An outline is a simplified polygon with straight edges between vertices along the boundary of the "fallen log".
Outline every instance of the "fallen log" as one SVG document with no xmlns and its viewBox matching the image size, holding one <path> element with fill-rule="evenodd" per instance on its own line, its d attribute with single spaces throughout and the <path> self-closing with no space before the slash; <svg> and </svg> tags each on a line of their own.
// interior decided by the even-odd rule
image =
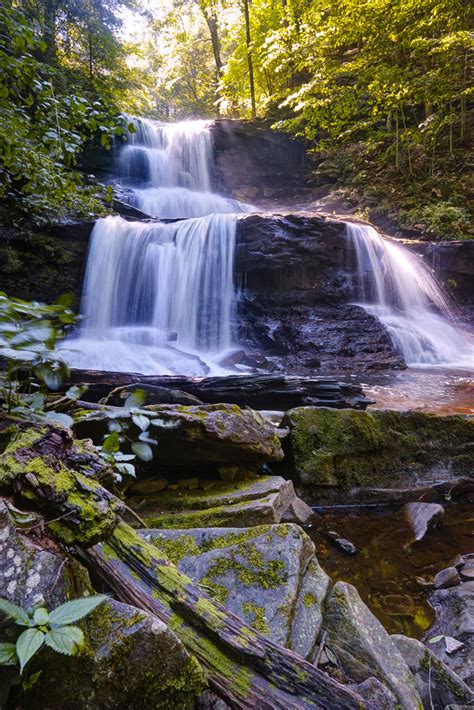
<svg viewBox="0 0 474 710">
<path fill-rule="evenodd" d="M 285 410 L 300 406 L 365 409 L 371 402 L 364 394 L 361 386 L 329 379 L 276 375 L 236 375 L 221 377 L 194 378 L 178 376 L 148 376 L 135 373 L 120 373 L 83 370 L 72 370 L 70 381 L 75 384 L 88 384 L 88 390 L 85 396 L 88 400 L 97 401 L 107 396 L 112 388 L 133 386 L 142 386 L 147 392 L 147 404 L 171 403 L 184 404 L 196 404 L 196 399 L 207 404 L 228 403 L 260 409 L 270 409 Z"/>
<path fill-rule="evenodd" d="M 232 707 L 244 710 L 300 710 L 337 707 L 342 710 L 375 709 L 352 690 L 334 680 L 296 654 L 271 641 L 209 598 L 168 560 L 163 552 L 141 539 L 135 531 L 120 519 L 121 503 L 96 481 L 97 458 L 77 444 L 68 430 L 49 426 L 20 432 L 7 445 L 0 460 L 0 489 L 10 494 L 14 492 L 22 501 L 39 509 L 52 519 L 45 525 L 59 542 L 75 547 L 77 554 L 87 561 L 94 573 L 100 575 L 122 600 L 151 612 L 167 623 L 207 671 L 211 688 Z"/>
</svg>

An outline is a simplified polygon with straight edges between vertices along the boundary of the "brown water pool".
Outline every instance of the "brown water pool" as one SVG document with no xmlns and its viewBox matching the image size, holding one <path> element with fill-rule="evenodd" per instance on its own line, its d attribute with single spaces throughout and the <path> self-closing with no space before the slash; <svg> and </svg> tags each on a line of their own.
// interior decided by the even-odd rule
<svg viewBox="0 0 474 710">
<path fill-rule="evenodd" d="M 324 526 L 337 532 L 354 543 L 358 550 L 357 555 L 349 556 L 336 549 L 316 532 L 308 531 L 316 544 L 318 557 L 323 567 L 334 580 L 342 580 L 353 584 L 358 590 L 362 598 L 390 633 L 403 633 L 420 639 L 434 620 L 434 613 L 428 601 L 430 588 L 423 585 L 429 581 L 457 555 L 474 552 L 474 505 L 446 505 L 446 513 L 442 527 L 428 533 L 424 540 L 407 548 L 410 538 L 410 531 L 401 512 L 376 509 L 334 509 L 322 511 Z"/>
<path fill-rule="evenodd" d="M 369 409 L 379 409 L 384 408 L 404 411 L 411 410 L 434 412 L 441 414 L 467 414 L 474 415 L 474 369 L 468 370 L 461 370 L 442 368 L 419 367 L 398 371 L 385 371 L 378 373 L 366 373 L 362 375 L 347 376 L 342 378 L 350 382 L 361 384 L 367 397 L 376 401 Z"/>
</svg>

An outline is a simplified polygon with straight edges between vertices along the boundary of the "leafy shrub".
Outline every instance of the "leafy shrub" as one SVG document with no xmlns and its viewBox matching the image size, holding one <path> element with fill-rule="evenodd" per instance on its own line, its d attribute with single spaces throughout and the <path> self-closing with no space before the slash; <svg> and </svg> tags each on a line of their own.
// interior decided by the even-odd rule
<svg viewBox="0 0 474 710">
<path fill-rule="evenodd" d="M 79 627 L 72 624 L 88 615 L 105 600 L 106 596 L 101 596 L 86 597 L 70 601 L 63 604 L 51 611 L 41 606 L 26 610 L 7 600 L 0 598 L 0 612 L 8 618 L 16 625 L 26 629 L 19 634 L 15 642 L 0 642 L 0 666 L 13 666 L 18 671 L 10 676 L 8 681 L 9 687 L 18 685 L 29 663 L 43 647 L 47 646 L 58 653 L 71 656 L 77 654 L 84 645 L 84 636 L 82 631 Z M 27 692 L 39 678 L 41 671 L 23 677 L 22 684 L 22 689 Z"/>
<path fill-rule="evenodd" d="M 469 212 L 465 209 L 446 202 L 440 202 L 433 205 L 427 205 L 418 210 L 413 210 L 409 213 L 412 220 L 419 224 L 423 230 L 427 232 L 431 238 L 440 239 L 462 239 L 469 238 L 470 224 L 470 219 Z"/>
</svg>

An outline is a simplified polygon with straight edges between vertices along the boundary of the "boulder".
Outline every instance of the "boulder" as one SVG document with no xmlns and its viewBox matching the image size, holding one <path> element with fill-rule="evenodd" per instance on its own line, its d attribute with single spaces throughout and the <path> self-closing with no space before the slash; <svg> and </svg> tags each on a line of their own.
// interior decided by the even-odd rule
<svg viewBox="0 0 474 710">
<path fill-rule="evenodd" d="M 409 668 L 397 646 L 384 628 L 362 601 L 357 591 L 352 585 L 342 582 L 336 582 L 326 602 L 324 620 L 324 628 L 328 635 L 326 645 L 335 656 L 339 665 L 347 676 L 357 682 L 362 682 L 372 676 L 388 687 L 402 709 L 411 710 L 420 706 L 420 698 Z"/>
<path fill-rule="evenodd" d="M 467 685 L 445 664 L 429 649 L 418 640 L 401 635 L 393 635 L 392 638 L 395 642 L 413 674 L 416 686 L 421 697 L 424 707 L 445 708 L 452 705 L 468 704 L 472 699 L 472 693 Z"/>
<path fill-rule="evenodd" d="M 20 520 L 18 513 L 8 500 L 0 498 L 0 588 L 2 597 L 24 608 L 29 608 L 42 603 L 48 608 L 54 608 L 71 597 L 83 596 L 91 593 L 91 587 L 87 572 L 73 557 L 64 553 L 51 541 L 44 547 L 31 535 L 27 536 L 15 523 L 15 517 Z M 44 522 L 41 517 L 23 513 L 24 525 L 38 526 L 32 528 L 33 534 L 36 528 L 40 536 Z"/>
<path fill-rule="evenodd" d="M 406 503 L 402 510 L 414 536 L 414 541 L 421 541 L 430 529 L 440 524 L 444 516 L 444 508 L 439 504 L 419 502 Z"/>
<path fill-rule="evenodd" d="M 110 600 L 97 609 L 82 625 L 87 642 L 87 652 L 72 658 L 59 656 L 50 652 L 42 654 L 41 665 L 43 671 L 39 681 L 29 695 L 29 707 L 43 707 L 46 697 L 48 710 L 62 710 L 66 697 L 68 710 L 83 710 L 90 707 L 99 710 L 153 710 L 166 707 L 193 710 L 197 698 L 207 685 L 203 673 L 196 659 L 188 653 L 173 632 L 160 620 L 148 613 L 131 606 Z"/>
<path fill-rule="evenodd" d="M 250 409 L 242 409 L 236 405 L 226 404 L 213 404 L 196 406 L 174 405 L 153 405 L 142 412 L 153 418 L 158 423 L 152 430 L 160 440 L 154 464 L 177 467 L 206 464 L 259 464 L 269 461 L 280 461 L 283 457 L 280 439 L 286 432 L 275 427 L 257 412 Z M 87 420 L 78 424 L 77 431 L 79 436 L 88 436 L 93 432 L 94 426 L 106 428 L 106 417 L 102 411 L 92 412 Z"/>
<path fill-rule="evenodd" d="M 176 530 L 143 530 L 141 535 L 164 551 L 179 569 L 232 612 L 238 615 L 257 630 L 305 657 L 311 659 L 321 627 L 323 604 L 330 586 L 329 578 L 320 567 L 314 554 L 314 545 L 306 534 L 295 524 L 260 526 L 244 530 L 236 528 L 223 528 Z"/>
<path fill-rule="evenodd" d="M 427 640 L 440 637 L 440 639 L 429 645 L 437 657 L 466 682 L 471 687 L 474 683 L 474 581 L 467 581 L 453 588 L 441 589 L 432 593 L 428 600 L 435 610 L 436 618 L 426 635 Z M 452 638 L 464 645 L 453 652 L 449 652 L 450 648 L 446 646 L 446 637 Z"/>
<path fill-rule="evenodd" d="M 297 497 L 295 498 L 288 508 L 284 513 L 282 517 L 282 522 L 289 522 L 301 525 L 307 525 L 316 520 L 317 514 L 304 501 Z"/>
<path fill-rule="evenodd" d="M 421 492 L 431 489 L 454 491 L 473 479 L 472 454 L 474 446 L 474 421 L 462 416 L 442 416 L 419 412 L 401 412 L 386 410 L 366 412 L 309 407 L 302 407 L 288 411 L 281 424 L 291 430 L 284 443 L 285 454 L 284 471 L 295 480 L 297 490 L 304 490 L 306 500 L 317 499 L 318 503 L 339 501 L 343 490 L 344 501 L 391 501 L 418 498 Z"/>
<path fill-rule="evenodd" d="M 355 691 L 374 706 L 378 710 L 392 710 L 397 707 L 397 700 L 393 693 L 389 690 L 387 686 L 382 683 L 375 677 L 370 677 L 361 683 L 352 686 Z"/>
<path fill-rule="evenodd" d="M 155 495 L 149 495 L 144 498 L 134 497 L 129 500 L 130 504 L 147 523 L 151 527 L 163 528 L 174 527 L 192 528 L 198 526 L 222 526 L 249 527 L 266 523 L 278 523 L 296 498 L 292 482 L 276 476 L 253 476 L 245 480 L 217 481 L 209 481 L 209 486 L 205 486 L 206 481 L 199 481 L 199 487 L 188 490 L 175 486 Z"/>
<path fill-rule="evenodd" d="M 145 612 L 109 599 L 80 623 L 87 642 L 82 653 L 74 657 L 60 655 L 47 648 L 42 649 L 41 656 L 31 661 L 31 673 L 41 670 L 39 680 L 21 701 L 21 708 L 46 707 L 50 710 L 63 710 L 66 697 L 68 710 L 91 708 L 99 710 L 154 710 L 167 704 L 180 709 L 193 708 L 196 699 L 206 685 L 200 666 L 163 622 Z M 27 609 L 40 603 L 50 610 L 70 599 L 94 593 L 86 569 L 73 558 L 62 551 L 41 532 L 36 539 L 15 526 L 15 519 L 20 520 L 19 512 L 11 508 L 7 500 L 0 498 L 0 582 L 1 596 Z M 39 531 L 44 529 L 44 521 L 38 516 L 30 525 L 37 525 Z M 0 641 L 5 639 L 5 633 L 11 633 L 11 625 L 3 632 L 0 625 Z M 7 679 L 0 675 L 0 686 Z"/>
<path fill-rule="evenodd" d="M 462 581 L 457 570 L 455 567 L 449 567 L 442 570 L 436 574 L 433 584 L 435 589 L 443 589 L 453 587 L 458 585 Z"/>
</svg>

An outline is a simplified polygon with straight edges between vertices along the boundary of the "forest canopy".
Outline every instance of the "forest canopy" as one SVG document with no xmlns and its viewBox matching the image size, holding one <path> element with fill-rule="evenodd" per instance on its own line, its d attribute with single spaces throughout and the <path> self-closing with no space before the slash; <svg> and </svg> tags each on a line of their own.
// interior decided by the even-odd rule
<svg viewBox="0 0 474 710">
<path fill-rule="evenodd" d="M 46 220 L 71 211 L 84 214 L 100 210 L 97 189 L 75 169 L 84 145 L 93 139 L 106 148 L 123 132 L 123 114 L 145 115 L 162 120 L 216 116 L 267 121 L 268 125 L 307 138 L 319 165 L 316 172 L 337 174 L 347 197 L 369 208 L 390 210 L 396 202 L 401 221 L 415 222 L 441 236 L 463 236 L 468 228 L 469 162 L 468 153 L 472 114 L 472 4 L 464 0 L 146 0 L 19 0 L 0 9 L 0 108 L 2 112 L 0 194 L 6 199 L 19 201 L 23 209 Z"/>
</svg>

